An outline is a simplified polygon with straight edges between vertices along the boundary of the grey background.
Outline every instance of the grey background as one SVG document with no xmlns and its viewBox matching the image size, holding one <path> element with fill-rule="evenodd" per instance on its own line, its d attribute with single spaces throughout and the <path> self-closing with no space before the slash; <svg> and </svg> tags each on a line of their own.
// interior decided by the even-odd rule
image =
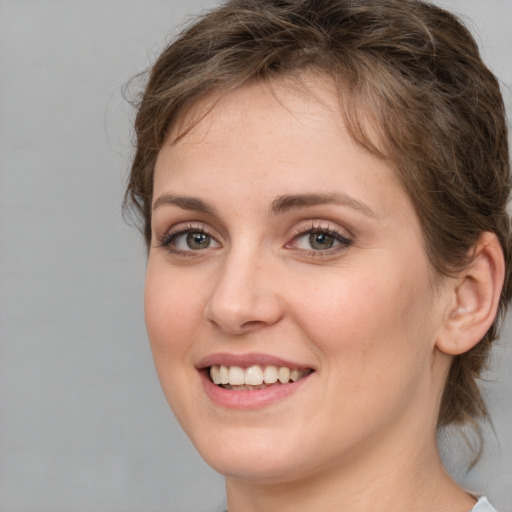
<svg viewBox="0 0 512 512">
<path fill-rule="evenodd" d="M 148 511 L 201 512 L 220 510 L 224 501 L 222 480 L 200 460 L 172 417 L 157 382 L 143 324 L 142 299 L 145 258 L 140 236 L 121 220 L 120 205 L 131 149 L 130 120 L 134 114 L 121 96 L 121 85 L 145 67 L 188 15 L 215 3 L 198 0 L 121 0 L 77 2 L 66 0 L 0 0 L 0 512 Z M 448 466 L 467 487 L 483 491 L 503 511 L 512 510 L 512 335 L 504 332 L 486 386 L 496 431 L 487 430 L 488 440 L 482 461 L 468 475 L 462 470 L 464 459 L 456 447 L 446 454 Z M 439 3 L 466 16 L 487 60 L 502 81 L 509 112 L 512 108 L 512 68 L 509 62 L 512 46 L 512 0 L 445 0 Z"/>
</svg>

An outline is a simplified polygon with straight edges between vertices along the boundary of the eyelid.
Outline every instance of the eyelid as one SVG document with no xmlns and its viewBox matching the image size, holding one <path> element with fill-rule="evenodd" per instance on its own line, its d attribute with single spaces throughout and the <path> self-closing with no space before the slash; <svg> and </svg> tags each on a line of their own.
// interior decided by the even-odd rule
<svg viewBox="0 0 512 512">
<path fill-rule="evenodd" d="M 185 235 L 192 232 L 203 233 L 207 235 L 219 246 L 221 245 L 216 234 L 212 234 L 212 230 L 207 226 L 201 222 L 188 221 L 190 222 L 185 222 L 179 223 L 173 226 L 162 235 L 158 237 L 158 243 L 157 247 L 165 249 L 175 255 L 181 255 L 190 256 L 208 249 L 198 250 L 192 250 L 194 249 L 186 250 L 174 249 L 170 246 L 177 237 Z"/>
<path fill-rule="evenodd" d="M 316 219 L 307 219 L 309 220 L 299 222 L 294 228 L 284 248 L 298 251 L 305 256 L 307 254 L 313 257 L 321 257 L 340 252 L 347 249 L 354 241 L 354 237 L 349 230 L 331 221 Z M 185 221 L 175 224 L 161 235 L 157 237 L 158 243 L 156 247 L 163 248 L 175 255 L 190 256 L 196 256 L 203 252 L 211 249 L 215 249 L 222 246 L 220 241 L 221 236 L 207 224 L 200 221 Z M 192 232 L 203 233 L 209 236 L 215 245 L 212 247 L 207 247 L 203 249 L 179 249 L 172 244 L 177 237 L 185 235 Z M 332 247 L 325 249 L 310 249 L 296 247 L 296 242 L 299 238 L 313 233 L 324 233 L 333 237 L 337 243 Z"/>
<path fill-rule="evenodd" d="M 343 229 L 329 221 L 317 220 L 309 220 L 306 225 L 303 223 L 299 224 L 294 230 L 294 232 L 290 240 L 285 246 L 286 248 L 295 249 L 305 252 L 311 253 L 311 255 L 316 257 L 345 250 L 354 243 L 354 236 L 345 229 Z M 339 243 L 333 247 L 323 250 L 315 250 L 299 249 L 293 245 L 299 238 L 313 233 L 325 233 L 335 238 Z M 343 235 L 342 230 L 347 233 Z"/>
<path fill-rule="evenodd" d="M 312 232 L 326 232 L 347 241 L 352 241 L 355 237 L 347 228 L 339 226 L 338 224 L 331 221 L 318 219 L 310 219 L 306 221 L 298 223 L 294 228 L 292 234 L 292 238 Z"/>
</svg>

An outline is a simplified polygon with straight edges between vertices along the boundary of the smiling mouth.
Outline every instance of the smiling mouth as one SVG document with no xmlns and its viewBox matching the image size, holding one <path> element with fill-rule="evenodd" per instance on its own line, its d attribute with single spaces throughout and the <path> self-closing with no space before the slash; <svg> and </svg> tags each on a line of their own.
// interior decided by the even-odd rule
<svg viewBox="0 0 512 512">
<path fill-rule="evenodd" d="M 242 391 L 259 390 L 274 386 L 284 385 L 295 382 L 311 374 L 313 370 L 308 368 L 304 369 L 294 368 L 290 368 L 283 366 L 268 365 L 263 367 L 259 365 L 255 365 L 244 368 L 239 366 L 213 365 L 208 368 L 208 374 L 211 382 L 227 390 Z"/>
</svg>

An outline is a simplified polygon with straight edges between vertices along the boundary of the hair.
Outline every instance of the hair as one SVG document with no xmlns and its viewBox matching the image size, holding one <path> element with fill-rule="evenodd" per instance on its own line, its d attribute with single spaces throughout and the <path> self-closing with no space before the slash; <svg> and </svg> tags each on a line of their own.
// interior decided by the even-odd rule
<svg viewBox="0 0 512 512">
<path fill-rule="evenodd" d="M 476 419 L 488 418 L 488 411 L 476 381 L 485 368 L 492 343 L 495 339 L 512 291 L 510 268 L 511 252 L 510 222 L 507 207 L 511 182 L 504 106 L 497 79 L 482 62 L 477 45 L 467 28 L 453 14 L 426 2 L 415 0 L 230 0 L 200 17 L 165 48 L 152 67 L 146 87 L 139 100 L 135 123 L 136 149 L 125 197 L 125 208 L 136 212 L 148 247 L 151 241 L 151 208 L 154 166 L 157 156 L 171 129 L 180 128 L 190 111 L 200 100 L 224 95 L 247 84 L 259 81 L 266 83 L 288 76 L 298 78 L 308 72 L 320 72 L 334 79 L 338 89 L 342 114 L 353 138 L 372 154 L 389 161 L 413 204 L 422 226 L 428 260 L 439 275 L 451 275 L 465 268 L 471 260 L 471 249 L 483 232 L 494 232 L 502 247 L 506 264 L 506 274 L 496 319 L 482 340 L 468 352 L 454 357 L 441 401 L 437 426 L 470 424 L 481 435 Z M 188 129 L 185 125 L 178 138 Z"/>
</svg>

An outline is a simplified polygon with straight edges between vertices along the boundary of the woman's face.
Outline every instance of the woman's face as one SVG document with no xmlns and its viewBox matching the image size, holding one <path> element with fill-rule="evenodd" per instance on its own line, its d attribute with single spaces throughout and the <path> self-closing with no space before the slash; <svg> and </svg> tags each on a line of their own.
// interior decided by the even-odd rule
<svg viewBox="0 0 512 512">
<path fill-rule="evenodd" d="M 309 93 L 290 82 L 249 86 L 230 94 L 177 143 L 163 146 L 155 170 L 152 230 L 145 294 L 147 328 L 160 382 L 175 415 L 205 460 L 221 473 L 237 478 L 281 482 L 390 455 L 397 446 L 412 446 L 434 437 L 436 411 L 446 368 L 437 362 L 436 340 L 442 327 L 444 287 L 430 272 L 417 215 L 390 168 L 361 149 L 345 131 L 329 81 L 312 80 Z"/>
</svg>

